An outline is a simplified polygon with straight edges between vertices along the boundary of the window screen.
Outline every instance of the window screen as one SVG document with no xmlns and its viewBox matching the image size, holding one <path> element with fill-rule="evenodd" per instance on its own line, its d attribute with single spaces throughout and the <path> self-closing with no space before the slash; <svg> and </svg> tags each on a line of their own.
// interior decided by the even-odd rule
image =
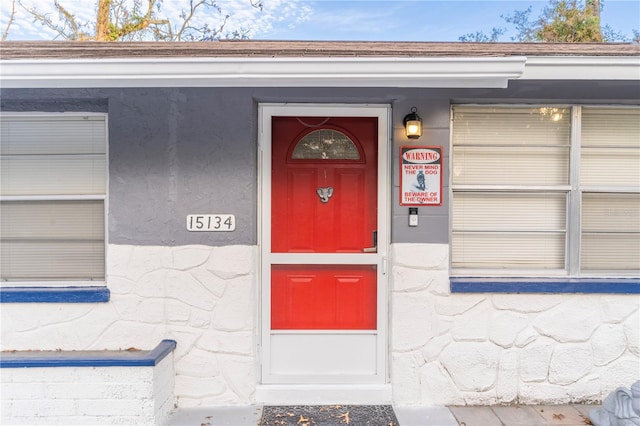
<svg viewBox="0 0 640 426">
<path fill-rule="evenodd" d="M 0 273 L 3 281 L 55 281 L 62 280 L 87 281 L 104 279 L 105 247 L 105 207 L 107 162 L 106 147 L 106 118 L 101 115 L 33 115 L 3 115 L 0 119 L 0 197 Z"/>
<path fill-rule="evenodd" d="M 640 268 L 640 108 L 542 106 L 538 107 L 498 106 L 454 106 L 452 120 L 452 209 L 451 262 L 454 275 L 553 275 L 586 276 L 602 273 L 636 274 Z"/>
</svg>

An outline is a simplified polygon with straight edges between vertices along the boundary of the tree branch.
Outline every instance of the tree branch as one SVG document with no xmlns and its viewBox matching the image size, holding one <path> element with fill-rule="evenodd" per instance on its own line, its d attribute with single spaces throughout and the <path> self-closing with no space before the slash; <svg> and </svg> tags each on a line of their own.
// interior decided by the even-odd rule
<svg viewBox="0 0 640 426">
<path fill-rule="evenodd" d="M 9 31 L 10 28 L 14 20 L 15 16 L 15 1 L 17 0 L 12 0 L 12 4 L 11 13 L 5 29 L 2 35 L 1 41 L 5 41 L 8 35 Z"/>
</svg>

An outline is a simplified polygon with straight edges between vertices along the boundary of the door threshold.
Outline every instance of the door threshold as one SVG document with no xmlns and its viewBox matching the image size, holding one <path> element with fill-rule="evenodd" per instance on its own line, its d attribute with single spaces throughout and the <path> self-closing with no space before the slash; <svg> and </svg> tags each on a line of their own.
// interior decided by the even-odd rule
<svg viewBox="0 0 640 426">
<path fill-rule="evenodd" d="M 355 385 L 323 384 L 294 384 L 262 385 L 258 384 L 256 388 L 255 397 L 257 403 L 263 404 L 296 405 L 343 404 L 392 404 L 392 388 L 390 384 L 374 385 L 367 384 Z"/>
</svg>

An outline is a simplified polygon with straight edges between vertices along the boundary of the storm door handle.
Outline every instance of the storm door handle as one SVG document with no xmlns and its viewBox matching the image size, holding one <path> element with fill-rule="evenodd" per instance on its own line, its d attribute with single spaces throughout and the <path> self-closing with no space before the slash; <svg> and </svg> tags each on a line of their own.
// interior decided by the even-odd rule
<svg viewBox="0 0 640 426">
<path fill-rule="evenodd" d="M 373 231 L 372 236 L 373 242 L 373 246 L 371 247 L 363 248 L 363 250 L 361 250 L 365 253 L 376 253 L 377 251 L 377 231 Z"/>
</svg>

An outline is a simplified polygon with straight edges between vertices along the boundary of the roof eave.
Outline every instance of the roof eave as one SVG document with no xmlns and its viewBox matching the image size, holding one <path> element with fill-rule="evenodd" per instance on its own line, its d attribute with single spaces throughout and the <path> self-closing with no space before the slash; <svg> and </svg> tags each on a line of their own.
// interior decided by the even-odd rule
<svg viewBox="0 0 640 426">
<path fill-rule="evenodd" d="M 0 83 L 3 88 L 96 88 L 119 87 L 405 87 L 430 88 L 504 88 L 513 79 L 594 80 L 638 80 L 640 76 L 640 57 L 585 57 L 579 56 L 549 57 L 504 56 L 500 57 L 251 57 L 146 58 L 72 59 L 17 59 L 0 61 Z"/>
</svg>

